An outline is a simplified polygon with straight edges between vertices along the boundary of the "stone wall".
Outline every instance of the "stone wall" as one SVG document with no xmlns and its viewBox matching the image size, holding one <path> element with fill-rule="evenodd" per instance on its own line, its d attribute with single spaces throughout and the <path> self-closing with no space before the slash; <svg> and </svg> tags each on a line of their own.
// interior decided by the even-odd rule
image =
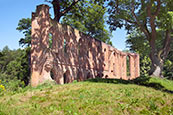
<svg viewBox="0 0 173 115">
<path fill-rule="evenodd" d="M 35 13 L 32 13 L 32 29 L 31 52 L 31 73 L 32 71 L 31 80 L 31 85 L 36 86 L 41 83 L 47 80 L 52 80 L 52 77 L 57 83 L 62 84 L 71 82 L 75 80 L 81 81 L 86 79 L 99 77 L 102 78 L 115 78 L 128 80 L 129 79 L 133 79 L 139 76 L 139 55 L 134 53 L 126 53 L 122 52 L 111 46 L 89 36 L 67 25 L 63 25 L 56 22 L 50 18 L 49 13 L 49 6 L 45 5 L 38 5 Z M 130 68 L 129 71 L 131 75 L 127 76 L 127 55 L 129 58 L 129 64 Z"/>
</svg>

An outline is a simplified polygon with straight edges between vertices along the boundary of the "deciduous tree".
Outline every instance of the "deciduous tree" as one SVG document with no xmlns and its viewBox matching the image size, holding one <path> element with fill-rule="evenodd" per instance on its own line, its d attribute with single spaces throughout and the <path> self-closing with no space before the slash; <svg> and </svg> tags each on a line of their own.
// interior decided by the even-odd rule
<svg viewBox="0 0 173 115">
<path fill-rule="evenodd" d="M 150 74 L 156 76 L 162 76 L 163 64 L 169 53 L 171 48 L 170 45 L 172 37 L 173 29 L 173 15 L 172 10 L 173 2 L 170 0 L 110 0 L 109 3 L 109 14 L 110 14 L 109 18 L 108 23 L 110 26 L 111 30 L 116 30 L 116 28 L 120 28 L 124 26 L 128 30 L 129 34 L 132 30 L 137 29 L 141 31 L 145 36 L 146 39 L 149 43 L 150 49 L 151 47 L 150 53 L 150 57 L 152 64 Z M 156 43 L 159 37 L 158 29 L 162 29 L 163 33 L 162 38 L 162 45 L 163 46 L 158 49 L 156 45 Z"/>
<path fill-rule="evenodd" d="M 27 46 L 28 48 L 31 44 L 31 19 L 29 18 L 21 18 L 23 19 L 19 20 L 18 27 L 15 29 L 18 30 L 18 31 L 23 33 L 24 37 L 19 40 L 19 44 L 22 46 Z"/>
<path fill-rule="evenodd" d="M 103 3 L 98 3 L 93 0 L 91 1 L 85 1 L 82 3 L 78 3 L 75 9 L 73 9 L 62 18 L 62 23 L 70 25 L 74 28 L 75 28 L 81 31 L 82 32 L 86 33 L 86 34 L 98 39 L 102 41 L 111 45 L 112 45 L 112 42 L 110 41 L 111 33 L 108 29 L 106 29 L 105 23 L 107 16 L 106 18 L 106 14 L 105 16 L 107 10 L 104 6 L 103 8 Z M 82 6 L 82 10 L 81 8 Z"/>
<path fill-rule="evenodd" d="M 58 22 L 60 22 L 61 17 L 63 16 L 75 7 L 76 4 L 80 1 L 82 2 L 83 0 L 45 0 L 45 1 L 50 3 L 53 7 L 54 15 L 54 20 Z"/>
<path fill-rule="evenodd" d="M 75 28 L 95 38 L 99 39 L 104 42 L 109 44 L 112 45 L 112 42 L 110 41 L 111 33 L 106 28 L 105 23 L 106 15 L 105 17 L 106 10 L 107 9 L 103 7 L 104 2 L 96 2 L 93 0 L 87 1 L 89 0 L 73 0 L 75 1 L 69 0 L 54 0 L 50 1 L 46 0 L 48 2 L 52 4 L 54 11 L 54 20 L 58 21 L 56 22 L 64 23 L 70 25 Z M 21 38 L 19 42 L 20 45 L 25 46 L 30 46 L 31 44 L 31 19 L 27 18 L 22 18 L 24 19 L 19 20 L 18 26 L 19 27 L 15 28 L 24 34 L 24 38 Z M 62 21 L 60 20 L 62 17 Z"/>
</svg>

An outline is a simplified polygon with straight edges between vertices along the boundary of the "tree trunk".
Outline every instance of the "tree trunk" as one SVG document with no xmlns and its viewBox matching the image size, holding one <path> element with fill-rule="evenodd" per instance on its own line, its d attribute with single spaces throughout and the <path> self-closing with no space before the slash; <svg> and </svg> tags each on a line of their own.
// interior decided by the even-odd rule
<svg viewBox="0 0 173 115">
<path fill-rule="evenodd" d="M 152 64 L 150 74 L 154 76 L 163 77 L 162 73 L 164 62 L 164 61 L 167 57 L 169 53 L 171 48 L 170 49 L 171 39 L 171 30 L 166 30 L 165 34 L 166 33 L 165 39 L 163 44 L 164 44 L 162 49 L 160 51 L 156 51 L 155 44 L 155 42 L 151 40 L 150 43 L 151 49 L 150 58 L 152 62 Z"/>
<path fill-rule="evenodd" d="M 53 0 L 52 2 L 54 13 L 54 20 L 58 22 L 60 21 L 61 16 L 60 7 L 59 0 Z"/>
<path fill-rule="evenodd" d="M 150 54 L 150 58 L 152 63 L 150 73 L 151 76 L 162 77 L 163 77 L 162 73 L 163 67 L 163 63 L 164 63 L 162 59 L 157 55 L 155 55 L 152 51 Z"/>
<path fill-rule="evenodd" d="M 53 0 L 52 2 L 54 13 L 54 20 L 58 22 L 59 22 L 61 17 L 63 16 L 71 10 L 72 10 L 73 6 L 74 6 L 80 1 L 78 0 L 73 0 L 72 4 L 67 7 L 64 9 L 63 8 L 63 12 L 60 6 L 60 0 Z"/>
<path fill-rule="evenodd" d="M 162 77 L 163 63 L 163 61 L 160 54 L 159 53 L 156 48 L 156 41 L 155 43 L 156 38 L 157 34 L 156 36 L 157 33 L 155 27 L 156 26 L 152 23 L 154 23 L 154 19 L 151 19 L 150 21 L 152 29 L 151 38 L 149 42 L 150 42 L 151 51 L 150 54 L 150 58 L 152 63 L 150 73 L 151 76 Z"/>
</svg>

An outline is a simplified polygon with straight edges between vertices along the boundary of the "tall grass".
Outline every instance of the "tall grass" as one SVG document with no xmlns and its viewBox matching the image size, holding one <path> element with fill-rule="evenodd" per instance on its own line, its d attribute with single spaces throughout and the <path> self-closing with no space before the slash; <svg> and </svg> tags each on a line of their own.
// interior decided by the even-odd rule
<svg viewBox="0 0 173 115">
<path fill-rule="evenodd" d="M 22 89 L 21 91 L 15 94 L 9 93 L 5 95 L 0 97 L 0 114 L 15 114 L 22 115 L 29 114 L 34 115 L 43 114 L 47 115 L 48 114 L 72 114 L 76 115 L 81 114 L 106 114 L 104 115 L 111 114 L 117 115 L 122 114 L 143 114 L 150 115 L 154 114 L 169 115 L 173 114 L 173 94 L 170 92 L 166 92 L 173 90 L 173 81 L 165 80 L 166 79 L 151 78 L 149 79 L 140 78 L 134 81 L 127 81 L 112 79 L 96 79 L 90 80 L 83 82 L 77 82 L 69 84 L 61 85 L 56 85 L 47 83 L 41 85 L 36 88 L 27 87 Z M 136 82 L 140 79 L 144 81 Z"/>
</svg>

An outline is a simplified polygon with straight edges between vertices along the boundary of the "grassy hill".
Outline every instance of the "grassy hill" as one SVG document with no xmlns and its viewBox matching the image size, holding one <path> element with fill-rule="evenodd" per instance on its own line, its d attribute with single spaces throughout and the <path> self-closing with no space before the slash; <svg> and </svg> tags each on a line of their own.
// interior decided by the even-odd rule
<svg viewBox="0 0 173 115">
<path fill-rule="evenodd" d="M 24 115 L 29 114 L 33 115 L 48 114 L 52 115 L 59 114 L 70 114 L 77 115 L 84 114 L 93 115 L 98 114 L 113 115 L 130 114 L 136 115 L 143 114 L 150 115 L 154 114 L 169 115 L 173 115 L 173 81 L 163 79 L 153 78 L 140 78 L 133 81 L 126 81 L 114 79 L 95 79 L 82 82 L 78 82 L 62 85 L 54 85 L 48 84 L 41 85 L 36 88 L 27 87 L 17 92 L 7 92 L 2 96 L 0 96 L 0 115 L 12 114 L 19 115 Z"/>
</svg>

